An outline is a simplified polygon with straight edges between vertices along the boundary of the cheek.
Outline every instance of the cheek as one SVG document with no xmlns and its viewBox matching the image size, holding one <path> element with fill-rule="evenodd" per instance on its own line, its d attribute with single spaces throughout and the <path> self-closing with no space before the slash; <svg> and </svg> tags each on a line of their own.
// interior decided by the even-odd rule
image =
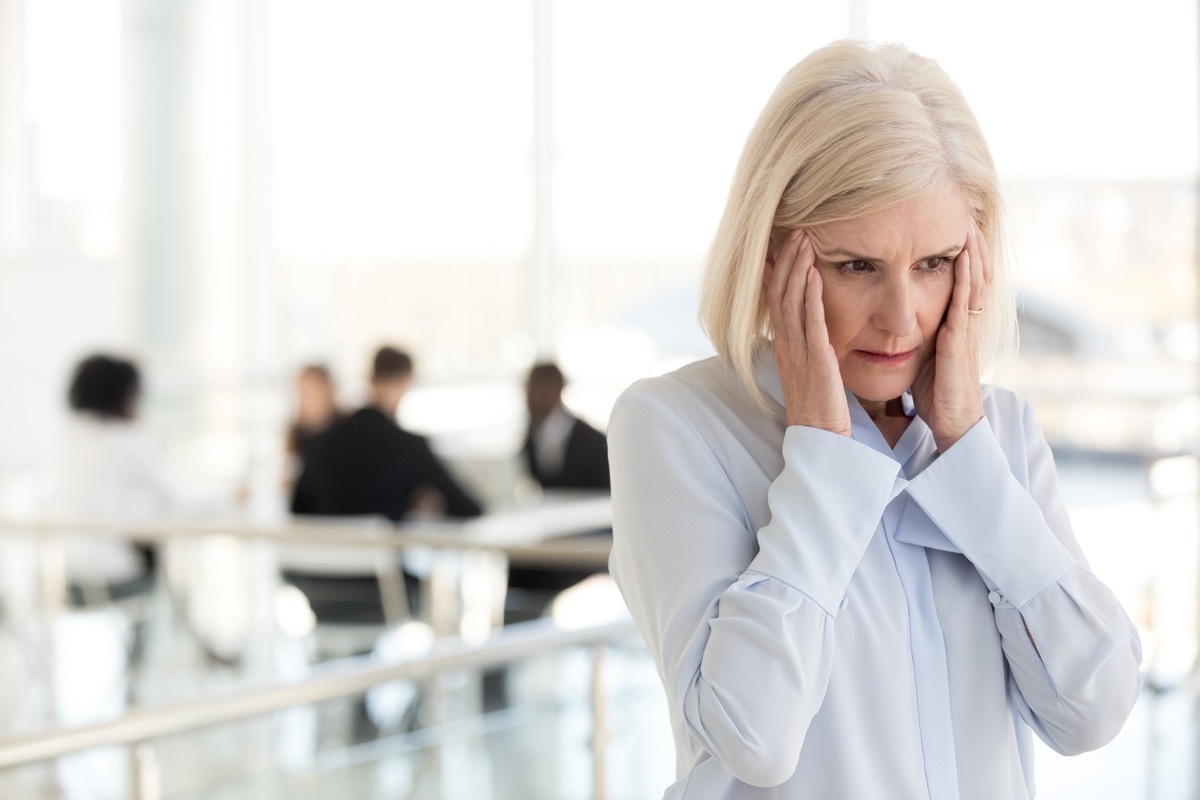
<svg viewBox="0 0 1200 800">
<path fill-rule="evenodd" d="M 865 322 L 865 313 L 861 308 L 861 299 L 856 302 L 855 292 L 846 291 L 844 287 L 831 287 L 826 282 L 823 294 L 823 305 L 830 342 L 836 351 L 840 351 L 843 345 L 852 338 Z"/>
<path fill-rule="evenodd" d="M 926 293 L 922 303 L 921 324 L 926 333 L 936 330 L 942 323 L 949 305 L 953 287 L 951 281 L 939 281 L 936 286 L 931 286 Z"/>
</svg>

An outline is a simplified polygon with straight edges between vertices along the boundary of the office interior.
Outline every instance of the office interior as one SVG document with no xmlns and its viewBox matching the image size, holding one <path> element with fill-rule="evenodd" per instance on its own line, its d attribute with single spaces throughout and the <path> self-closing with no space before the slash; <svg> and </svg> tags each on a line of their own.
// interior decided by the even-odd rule
<svg viewBox="0 0 1200 800">
<path fill-rule="evenodd" d="M 1119 596 L 1142 633 L 1144 692 L 1128 724 L 1112 745 L 1073 759 L 1038 749 L 1039 798 L 1200 799 L 1197 669 L 1200 662 L 1200 324 L 1200 8 L 1185 0 L 1098 5 L 1080 0 L 1010 2 L 637 2 L 310 0 L 0 0 L 0 442 L 0 798 L 653 798 L 674 781 L 674 754 L 661 683 L 613 585 L 598 573 L 523 627 L 503 626 L 504 572 L 512 564 L 604 570 L 603 542 L 557 536 L 605 527 L 604 499 L 590 495 L 553 508 L 522 468 L 526 374 L 535 361 L 554 360 L 568 377 L 564 402 L 601 431 L 616 396 L 632 382 L 713 354 L 696 320 L 700 273 L 743 140 L 779 77 L 810 50 L 842 37 L 900 42 L 939 61 L 958 81 L 982 124 L 1002 177 L 1021 312 L 1022 352 L 995 380 L 1029 399 L 1055 451 L 1073 524 L 1094 569 Z M 396 417 L 421 434 L 490 512 L 493 528 L 449 547 L 432 527 L 392 535 L 379 521 L 353 520 L 343 529 L 299 525 L 288 515 L 286 436 L 301 366 L 326 364 L 346 410 L 365 402 L 372 352 L 387 343 L 413 354 L 416 377 Z M 66 387 L 77 360 L 98 351 L 135 359 L 144 379 L 140 423 L 191 510 L 168 523 L 96 524 L 89 535 L 152 543 L 166 551 L 154 590 L 133 598 L 55 602 L 56 547 L 79 531 L 54 520 L 55 456 L 67 424 Z M 401 613 L 366 630 L 319 624 L 279 573 L 286 558 L 337 559 L 356 563 L 398 550 L 424 581 L 426 620 Z"/>
</svg>

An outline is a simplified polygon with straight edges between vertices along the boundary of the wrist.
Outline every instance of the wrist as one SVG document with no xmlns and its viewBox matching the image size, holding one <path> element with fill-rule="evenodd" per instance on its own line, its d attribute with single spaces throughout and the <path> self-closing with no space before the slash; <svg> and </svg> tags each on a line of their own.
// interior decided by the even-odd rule
<svg viewBox="0 0 1200 800">
<path fill-rule="evenodd" d="M 822 430 L 832 433 L 849 437 L 851 436 L 851 428 L 849 420 L 839 421 L 808 418 L 801 415 L 789 415 L 786 420 L 789 427 L 794 426 L 805 427 Z"/>
<path fill-rule="evenodd" d="M 981 411 L 978 416 L 973 419 L 969 419 L 942 431 L 935 431 L 934 436 L 936 448 L 939 453 L 944 453 L 955 444 L 984 417 Z"/>
</svg>

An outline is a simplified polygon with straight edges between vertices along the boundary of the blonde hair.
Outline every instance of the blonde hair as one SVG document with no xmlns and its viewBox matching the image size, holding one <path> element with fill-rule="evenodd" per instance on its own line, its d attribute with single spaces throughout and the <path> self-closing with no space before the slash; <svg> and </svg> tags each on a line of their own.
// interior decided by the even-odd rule
<svg viewBox="0 0 1200 800">
<path fill-rule="evenodd" d="M 755 399 L 764 402 L 753 377 L 754 361 L 772 337 L 762 277 L 772 235 L 831 222 L 848 220 L 898 206 L 949 187 L 961 188 L 990 251 L 995 274 L 986 294 L 981 337 L 981 367 L 997 369 L 1016 347 L 1016 307 L 1002 246 L 1002 207 L 995 167 L 980 128 L 959 89 L 939 65 L 898 45 L 839 41 L 814 52 L 786 73 L 752 130 L 737 167 L 725 209 L 709 257 L 702 288 L 700 321 L 719 354 L 730 363 Z"/>
</svg>

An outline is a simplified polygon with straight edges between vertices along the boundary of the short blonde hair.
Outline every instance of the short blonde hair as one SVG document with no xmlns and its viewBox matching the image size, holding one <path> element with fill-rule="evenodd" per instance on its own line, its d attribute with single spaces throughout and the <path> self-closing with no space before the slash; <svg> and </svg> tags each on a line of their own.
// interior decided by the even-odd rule
<svg viewBox="0 0 1200 800">
<path fill-rule="evenodd" d="M 710 254 L 702 289 L 700 320 L 718 353 L 730 363 L 756 400 L 763 401 L 753 377 L 754 360 L 772 337 L 762 277 L 772 235 L 830 222 L 847 220 L 899 206 L 951 186 L 962 190 L 991 252 L 995 275 L 986 295 L 981 338 L 981 367 L 997 369 L 1016 347 L 1016 307 L 1002 246 L 1002 207 L 995 167 L 980 128 L 959 89 L 939 65 L 898 45 L 840 41 L 813 52 L 785 75 L 753 128 L 741 157 Z"/>
</svg>

